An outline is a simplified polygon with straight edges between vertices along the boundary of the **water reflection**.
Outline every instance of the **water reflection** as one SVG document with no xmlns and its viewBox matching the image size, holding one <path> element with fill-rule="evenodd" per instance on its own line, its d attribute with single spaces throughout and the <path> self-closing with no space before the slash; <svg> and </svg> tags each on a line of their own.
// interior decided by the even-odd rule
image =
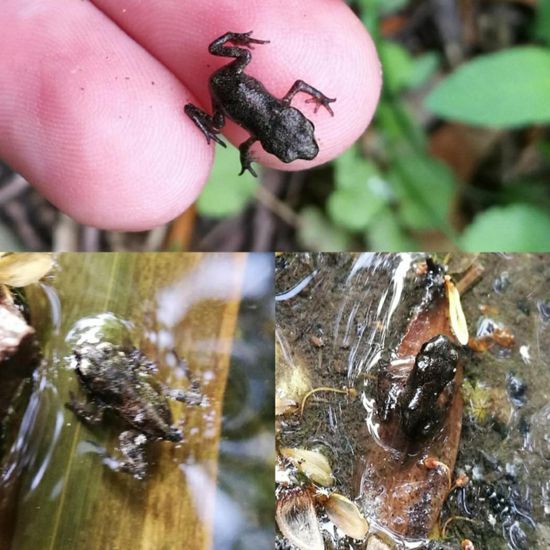
<svg viewBox="0 0 550 550">
<path fill-rule="evenodd" d="M 272 548 L 274 538 L 273 472 L 275 456 L 274 439 L 274 356 L 273 256 L 255 254 L 249 263 L 245 278 L 245 287 L 249 288 L 248 295 L 242 304 L 239 317 L 238 337 L 234 342 L 227 390 L 225 396 L 215 513 L 214 546 L 217 550 L 255 550 Z"/>
</svg>

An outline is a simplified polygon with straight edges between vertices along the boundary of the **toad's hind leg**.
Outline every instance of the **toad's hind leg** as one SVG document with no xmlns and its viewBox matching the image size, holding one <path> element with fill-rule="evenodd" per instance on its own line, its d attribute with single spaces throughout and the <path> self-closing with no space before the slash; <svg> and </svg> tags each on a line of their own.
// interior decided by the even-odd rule
<svg viewBox="0 0 550 550">
<path fill-rule="evenodd" d="M 229 32 L 215 40 L 209 45 L 209 52 L 213 55 L 237 58 L 231 65 L 240 73 L 250 62 L 251 58 L 251 54 L 249 50 L 240 46 L 244 46 L 253 49 L 251 44 L 265 44 L 270 42 L 268 41 L 255 39 L 251 37 L 252 31 L 245 33 L 239 33 Z M 230 41 L 234 46 L 232 47 L 224 45 Z"/>
<path fill-rule="evenodd" d="M 255 177 L 257 177 L 257 173 L 255 171 L 252 167 L 253 158 L 250 152 L 250 149 L 255 142 L 258 141 L 256 137 L 251 137 L 239 146 L 241 165 L 242 168 L 239 176 L 243 174 L 247 170 Z"/>
<path fill-rule="evenodd" d="M 226 148 L 226 144 L 218 137 L 218 135 L 225 124 L 225 116 L 219 111 L 214 109 L 214 113 L 212 116 L 190 103 L 185 105 L 184 110 L 189 117 L 202 132 L 205 136 L 208 144 L 212 140 Z"/>
<path fill-rule="evenodd" d="M 133 430 L 128 430 L 121 433 L 119 437 L 119 448 L 125 460 L 118 461 L 117 468 L 120 471 L 126 472 L 131 474 L 138 479 L 143 479 L 147 473 L 147 463 L 145 457 L 145 445 L 147 440 L 145 435 Z"/>
<path fill-rule="evenodd" d="M 333 111 L 329 104 L 336 101 L 336 99 L 329 98 L 315 88 L 301 80 L 297 80 L 282 100 L 284 104 L 289 105 L 296 94 L 302 92 L 311 96 L 311 98 L 305 102 L 311 103 L 315 103 L 315 113 L 317 112 L 320 106 L 324 106 L 333 117 L 334 115 Z"/>
</svg>

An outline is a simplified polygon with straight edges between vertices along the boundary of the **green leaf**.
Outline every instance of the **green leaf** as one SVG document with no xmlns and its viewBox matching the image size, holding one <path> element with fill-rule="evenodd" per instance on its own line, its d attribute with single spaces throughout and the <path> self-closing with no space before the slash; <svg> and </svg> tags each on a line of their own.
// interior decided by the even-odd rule
<svg viewBox="0 0 550 550">
<path fill-rule="evenodd" d="M 385 86 L 391 93 L 397 93 L 404 89 L 416 88 L 424 83 L 435 71 L 438 67 L 440 60 L 436 52 L 428 52 L 417 57 L 412 57 L 408 51 L 397 43 L 390 41 L 381 41 L 379 48 L 379 53 L 384 71 Z"/>
<path fill-rule="evenodd" d="M 417 118 L 410 113 L 402 102 L 395 102 L 382 98 L 379 104 L 376 114 L 376 126 L 380 129 L 386 144 L 389 147 L 398 147 L 405 142 L 409 142 L 415 146 L 425 148 L 426 136 L 422 126 L 418 123 Z"/>
<path fill-rule="evenodd" d="M 459 244 L 464 251 L 473 252 L 495 251 L 504 252 L 545 252 L 549 250 L 550 220 L 550 214 L 535 207 L 525 204 L 517 204 L 503 207 L 493 207 L 478 215 L 460 237 Z"/>
<path fill-rule="evenodd" d="M 428 79 L 432 77 L 435 72 L 438 68 L 440 63 L 439 55 L 435 52 L 428 52 L 413 59 L 413 62 L 407 83 L 407 88 L 411 88 L 413 89 L 423 85 Z"/>
<path fill-rule="evenodd" d="M 349 237 L 343 230 L 333 227 L 318 208 L 312 207 L 305 207 L 300 214 L 301 223 L 298 233 L 298 240 L 302 248 L 306 250 L 317 251 L 346 251 L 349 247 L 350 241 Z"/>
<path fill-rule="evenodd" d="M 388 184 L 380 177 L 374 164 L 359 156 L 356 149 L 351 149 L 335 161 L 335 175 L 337 188 L 329 197 L 327 206 L 330 217 L 338 225 L 351 231 L 362 231 L 368 226 L 372 219 L 384 206 L 388 201 L 391 195 Z"/>
<path fill-rule="evenodd" d="M 366 236 L 369 246 L 369 250 L 385 252 L 401 252 L 405 250 L 410 251 L 417 250 L 418 246 L 406 233 L 400 223 L 395 213 L 390 208 L 385 208 L 376 218 L 371 225 Z"/>
<path fill-rule="evenodd" d="M 239 214 L 250 202 L 254 196 L 257 184 L 257 180 L 247 172 L 241 176 L 237 176 L 240 170 L 239 156 L 234 147 L 230 146 L 226 149 L 218 146 L 214 164 L 210 177 L 197 202 L 197 209 L 200 215 L 216 218 L 223 218 Z"/>
<path fill-rule="evenodd" d="M 387 41 L 382 41 L 379 46 L 379 53 L 382 65 L 384 68 L 384 80 L 385 88 L 393 93 L 397 93 L 408 85 L 413 71 L 414 64 L 412 56 L 408 52 L 408 51 L 395 42 Z"/>
<path fill-rule="evenodd" d="M 550 50 L 545 48 L 529 46 L 515 48 L 479 57 L 465 64 L 443 81 L 427 98 L 426 105 L 430 110 L 439 116 L 470 124 L 501 128 L 525 126 L 534 123 L 545 123 L 550 121 Z"/>
<path fill-rule="evenodd" d="M 373 176 L 378 176 L 378 170 L 374 163 L 368 160 L 360 155 L 357 148 L 353 147 L 335 159 L 334 163 L 335 173 L 335 179 L 336 187 L 340 189 L 353 189 L 357 187 L 357 182 L 361 180 L 365 180 Z"/>
<path fill-rule="evenodd" d="M 377 10 L 379 10 L 381 15 L 386 15 L 394 12 L 402 8 L 408 4 L 409 0 L 359 0 L 359 5 L 362 10 L 370 10 L 375 6 Z"/>
<path fill-rule="evenodd" d="M 351 231 L 361 231 L 370 225 L 373 219 L 386 204 L 388 200 L 389 192 L 388 184 L 382 179 L 378 177 L 372 177 L 366 181 L 360 181 L 354 189 L 347 189 L 337 190 L 329 197 L 327 206 L 330 217 L 336 224 Z"/>
<path fill-rule="evenodd" d="M 549 44 L 550 44 L 550 0 L 539 0 L 538 5 L 535 22 L 535 28 L 534 33 L 536 38 Z"/>
<path fill-rule="evenodd" d="M 456 183 L 454 176 L 450 169 L 443 163 L 426 155 L 411 151 L 394 157 L 394 189 L 400 200 L 400 210 L 401 220 L 407 227 L 418 230 L 437 229 L 446 232 L 450 229 L 449 218 L 451 203 L 455 195 Z"/>
</svg>

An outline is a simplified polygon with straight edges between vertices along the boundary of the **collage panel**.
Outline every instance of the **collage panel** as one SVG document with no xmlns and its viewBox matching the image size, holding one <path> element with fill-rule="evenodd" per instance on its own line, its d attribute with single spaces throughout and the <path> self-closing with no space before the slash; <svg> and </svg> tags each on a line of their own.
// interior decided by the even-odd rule
<svg viewBox="0 0 550 550">
<path fill-rule="evenodd" d="M 273 493 L 274 436 L 273 259 L 272 254 L 86 254 L 73 253 L 53 254 L 1 254 L 0 260 L 0 548 L 8 550 L 45 549 L 134 549 L 185 548 L 253 549 L 273 547 Z"/>
<path fill-rule="evenodd" d="M 286 253 L 276 256 L 276 430 L 277 450 L 276 495 L 277 550 L 350 549 L 385 550 L 416 548 L 435 550 L 472 550 L 545 549 L 550 547 L 548 516 L 550 492 L 549 468 L 550 394 L 548 359 L 550 336 L 550 255 L 521 254 L 334 254 Z"/>
<path fill-rule="evenodd" d="M 437 250 L 541 252 L 550 251 L 550 101 L 550 8 L 546 0 L 182 0 L 155 3 L 155 10 L 141 0 L 88 0 L 4 0 L 0 14 L 0 250 L 43 251 L 382 251 Z"/>
</svg>

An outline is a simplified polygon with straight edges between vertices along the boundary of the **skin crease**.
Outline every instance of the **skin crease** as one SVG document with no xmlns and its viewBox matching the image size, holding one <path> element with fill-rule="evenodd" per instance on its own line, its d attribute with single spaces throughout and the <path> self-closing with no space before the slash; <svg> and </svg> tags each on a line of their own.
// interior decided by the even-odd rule
<svg viewBox="0 0 550 550">
<path fill-rule="evenodd" d="M 169 221 L 195 201 L 210 172 L 214 149 L 183 112 L 184 103 L 192 102 L 211 112 L 208 78 L 214 70 L 232 60 L 209 55 L 207 44 L 227 31 L 243 32 L 254 30 L 253 37 L 271 41 L 255 48 L 247 73 L 259 79 L 273 95 L 281 98 L 298 78 L 336 99 L 334 119 L 322 108 L 314 115 L 314 105 L 304 103 L 308 97 L 301 93 L 291 102 L 315 123 L 320 152 L 315 161 L 296 161 L 288 166 L 262 150 L 258 143 L 251 150 L 260 163 L 287 171 L 309 168 L 335 158 L 362 134 L 371 119 L 379 97 L 381 82 L 380 66 L 374 47 L 362 24 L 341 0 L 202 0 L 198 2 L 175 0 L 104 0 L 74 2 L 69 0 L 4 0 L 0 14 L 0 140 L 0 156 L 38 188 L 51 202 L 82 223 L 113 230 L 144 230 Z M 229 120 L 223 134 L 236 146 L 249 135 Z M 239 171 L 238 151 L 235 151 L 235 172 Z"/>
</svg>

